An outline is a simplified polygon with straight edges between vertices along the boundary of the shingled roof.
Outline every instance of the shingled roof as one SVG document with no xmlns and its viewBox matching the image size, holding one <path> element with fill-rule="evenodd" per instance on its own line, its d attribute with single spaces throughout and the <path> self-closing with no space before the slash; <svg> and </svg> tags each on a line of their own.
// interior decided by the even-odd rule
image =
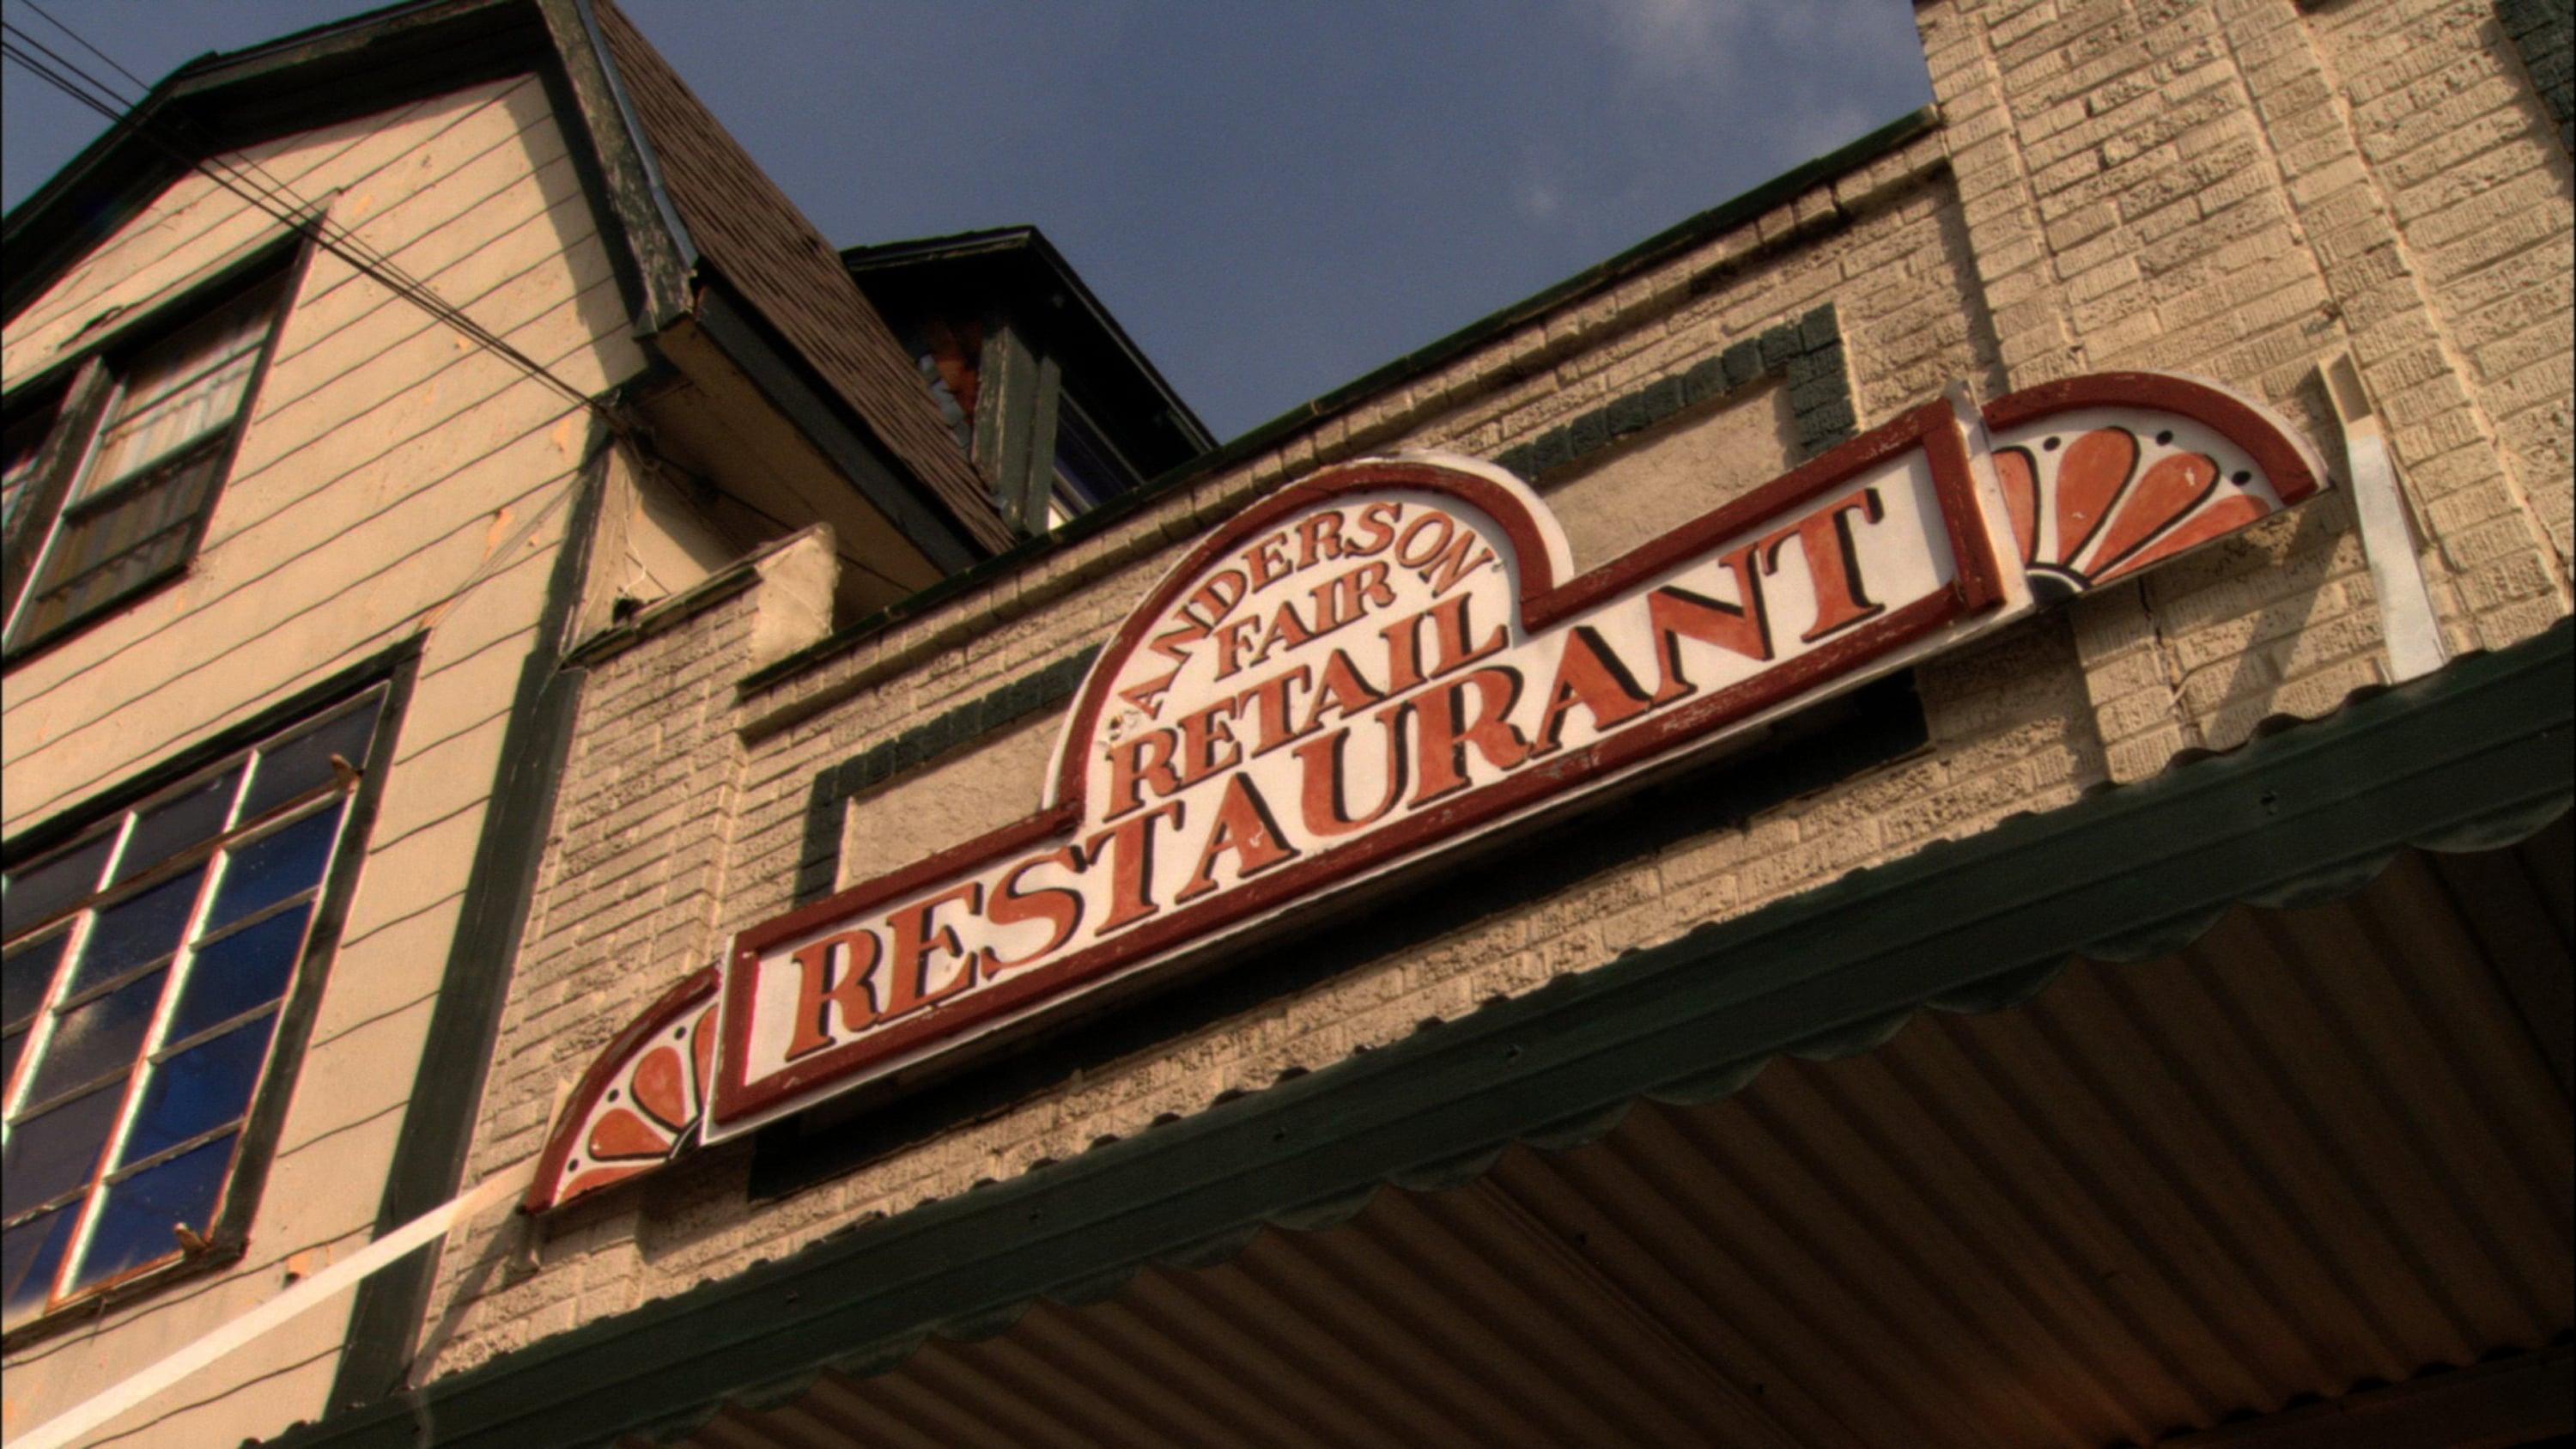
<svg viewBox="0 0 2576 1449">
<path fill-rule="evenodd" d="M 604 0 L 595 7 L 601 33 L 666 190 L 698 254 L 802 356 L 832 391 L 981 544 L 997 551 L 1015 541 L 989 502 L 987 486 L 951 439 L 921 378 L 892 332 L 847 273 L 836 250 L 718 122 L 623 14 Z"/>
</svg>

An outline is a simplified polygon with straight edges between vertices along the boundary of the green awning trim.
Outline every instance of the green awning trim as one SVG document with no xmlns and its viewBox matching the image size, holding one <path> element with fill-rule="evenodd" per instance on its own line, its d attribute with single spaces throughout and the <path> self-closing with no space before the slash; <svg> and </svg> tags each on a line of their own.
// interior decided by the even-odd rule
<svg viewBox="0 0 2576 1449">
<path fill-rule="evenodd" d="M 1992 1011 L 2026 999 L 2076 956 L 2137 960 L 2178 949 L 2237 903 L 2289 907 L 2348 894 L 2406 847 L 2464 851 L 2512 844 L 2566 812 L 2576 793 L 2571 627 L 2565 620 L 2540 638 L 2450 668 L 2217 756 L 1841 880 L 1178 1122 L 983 1190 L 916 1209 L 626 1314 L 601 1320 L 275 1441 L 279 1445 L 580 1445 L 691 1428 L 726 1402 L 778 1402 L 828 1367 L 861 1373 L 893 1364 L 933 1332 L 964 1338 L 1001 1330 L 1039 1296 L 1080 1303 L 1111 1293 L 1143 1264 L 1217 1262 L 1269 1225 L 1317 1228 L 1346 1219 L 1384 1185 L 1440 1186 L 1472 1177 L 1516 1140 L 1563 1148 L 1599 1136 L 1639 1098 L 1696 1103 L 1734 1092 L 1779 1053 L 1828 1056 L 1869 1049 L 1921 1008 Z"/>
</svg>

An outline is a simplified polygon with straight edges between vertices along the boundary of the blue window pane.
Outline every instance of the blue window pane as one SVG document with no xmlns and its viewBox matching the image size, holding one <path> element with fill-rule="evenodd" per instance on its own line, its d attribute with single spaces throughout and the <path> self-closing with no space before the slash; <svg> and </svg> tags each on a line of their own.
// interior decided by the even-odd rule
<svg viewBox="0 0 2576 1449">
<path fill-rule="evenodd" d="M 246 824 L 264 812 L 337 778 L 329 757 L 336 754 L 354 768 L 363 768 L 377 713 L 376 701 L 371 701 L 320 725 L 298 738 L 270 746 L 264 751 L 240 818 Z"/>
<path fill-rule="evenodd" d="M 242 1117 L 262 1065 L 275 1017 L 270 1015 L 175 1055 L 155 1067 L 143 1093 L 141 1105 L 119 1159 L 120 1164 L 135 1163 Z"/>
<path fill-rule="evenodd" d="M 39 1103 L 107 1077 L 122 1077 L 129 1073 L 142 1046 L 168 974 L 163 967 L 58 1015 L 49 1044 L 35 1065 L 26 1103 Z"/>
<path fill-rule="evenodd" d="M 13 1125 L 0 1165 L 0 1218 L 10 1218 L 87 1184 L 96 1167 L 125 1096 L 121 1083 L 83 1097 L 35 1117 Z"/>
<path fill-rule="evenodd" d="M 140 812 L 116 870 L 117 881 L 133 878 L 188 849 L 212 839 L 223 830 L 239 780 L 238 767 L 181 794 Z"/>
<path fill-rule="evenodd" d="M 300 953 L 311 905 L 288 909 L 245 929 L 199 947 L 163 1042 L 175 1044 L 282 996 Z"/>
<path fill-rule="evenodd" d="M 14 1076 L 17 1063 L 31 1034 L 24 1029 L 0 1037 L 0 1092 L 4 1092 L 6 1085 Z"/>
<path fill-rule="evenodd" d="M 0 1285 L 5 1285 L 5 1308 L 10 1314 L 41 1307 L 49 1296 L 50 1288 L 74 1230 L 78 1214 L 76 1205 L 60 1209 L 6 1230 L 0 1237 Z"/>
<path fill-rule="evenodd" d="M 41 1004 L 69 932 L 59 932 L 42 940 L 12 950 L 0 964 L 0 1024 L 15 1026 L 31 1019 Z"/>
<path fill-rule="evenodd" d="M 336 804 L 234 849 L 205 930 L 213 931 L 318 884 L 327 863 L 342 808 Z"/>
<path fill-rule="evenodd" d="M 202 1233 L 210 1222 L 228 1170 L 236 1138 L 228 1135 L 108 1187 L 106 1197 L 72 1287 L 85 1287 L 124 1272 L 176 1254 L 181 1246 L 173 1230 L 175 1224 Z"/>
<path fill-rule="evenodd" d="M 75 993 L 175 950 L 186 927 L 204 871 L 201 867 L 102 908 L 97 914 L 70 987 Z"/>
<path fill-rule="evenodd" d="M 108 830 L 70 850 L 36 866 L 8 874 L 4 900 L 0 898 L 0 916 L 5 916 L 5 930 L 12 932 L 34 925 L 97 889 L 116 834 Z"/>
</svg>

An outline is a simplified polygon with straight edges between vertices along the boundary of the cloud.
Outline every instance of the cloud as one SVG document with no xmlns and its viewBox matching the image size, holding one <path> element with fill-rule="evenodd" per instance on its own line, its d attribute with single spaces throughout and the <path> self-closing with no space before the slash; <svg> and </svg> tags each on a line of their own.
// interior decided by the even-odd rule
<svg viewBox="0 0 2576 1449">
<path fill-rule="evenodd" d="M 1666 113 L 1664 123 L 1727 136 L 1730 142 L 1785 168 L 1854 140 L 1889 117 L 1884 106 L 1861 98 L 1883 94 L 1891 79 L 1921 74 L 1920 50 L 1910 18 L 1894 0 L 1590 0 L 1623 74 L 1622 101 Z"/>
<path fill-rule="evenodd" d="M 1611 39 L 1639 76 L 1656 80 L 1724 76 L 1731 71 L 1735 51 L 1755 12 L 1750 0 L 1599 0 L 1608 16 Z"/>
<path fill-rule="evenodd" d="M 1562 192 L 1552 181 L 1540 177 L 1530 176 L 1522 179 L 1516 187 L 1515 201 L 1522 214 L 1531 221 L 1544 222 L 1556 216 L 1563 203 Z"/>
<path fill-rule="evenodd" d="M 1887 118 L 1870 114 L 1854 102 L 1799 106 L 1781 117 L 1780 144 L 1783 166 L 1799 164 L 1858 139 L 1874 124 Z"/>
</svg>

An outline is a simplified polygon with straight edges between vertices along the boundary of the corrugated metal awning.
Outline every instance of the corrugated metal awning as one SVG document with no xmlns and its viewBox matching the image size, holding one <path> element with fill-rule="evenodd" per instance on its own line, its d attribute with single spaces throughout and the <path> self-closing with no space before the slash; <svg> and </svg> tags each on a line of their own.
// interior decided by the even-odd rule
<svg viewBox="0 0 2576 1449">
<path fill-rule="evenodd" d="M 2529 1022 L 2566 1019 L 2571 652 L 2566 624 L 2527 646 L 2475 659 L 2219 757 L 1846 880 L 1077 1160 L 910 1213 L 287 1436 L 289 1443 L 506 1443 L 585 1443 L 656 1431 L 711 1444 L 1206 1442 L 2098 1443 L 2155 1439 L 2451 1366 L 2563 1380 L 2570 1277 L 2567 1062 Z"/>
<path fill-rule="evenodd" d="M 884 1373 L 828 1372 L 777 1408 L 730 1407 L 683 1440 L 706 1449 L 812 1449 L 825 1445 L 1588 1445 L 1959 1446 L 2144 1444 L 2383 1385 L 2447 1383 L 2453 1371 L 2563 1343 L 2576 1290 L 2570 1247 L 2571 1130 L 2562 1016 L 2554 1061 L 2515 975 L 2568 971 L 2569 822 L 2564 820 L 2516 849 L 2456 857 L 2408 851 L 2358 895 L 2309 910 L 2238 909 L 2183 952 L 2136 965 L 2079 964 L 2025 1005 L 1986 1015 L 1920 1014 L 1880 1048 L 1836 1061 L 1776 1061 L 1734 1096 L 1695 1107 L 1641 1102 L 1599 1140 L 1560 1152 L 1514 1146 L 1489 1170 L 1447 1191 L 1386 1190 L 1340 1227 L 1265 1232 L 1225 1264 L 1148 1270 L 1083 1308 L 1040 1301 L 1003 1332 L 969 1342 L 937 1337 Z M 2565 1382 L 2564 1352 L 2525 1365 Z M 2456 1408 L 2427 1444 L 2467 1433 Z"/>
</svg>

